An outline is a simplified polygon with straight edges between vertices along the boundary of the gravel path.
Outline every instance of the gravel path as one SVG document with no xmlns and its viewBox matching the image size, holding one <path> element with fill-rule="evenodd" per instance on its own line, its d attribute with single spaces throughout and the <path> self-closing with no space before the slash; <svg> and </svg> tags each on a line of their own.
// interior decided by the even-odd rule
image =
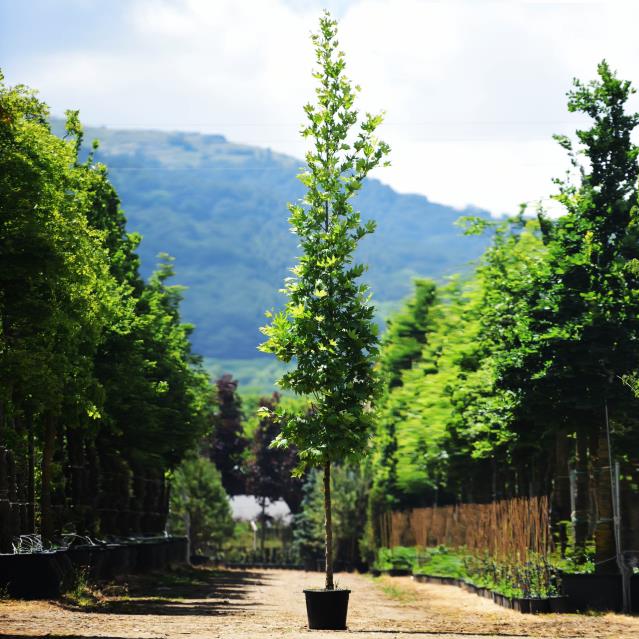
<svg viewBox="0 0 639 639">
<path fill-rule="evenodd" d="M 611 614 L 599 615 L 524 615 L 505 609 L 456 587 L 414 583 L 410 578 L 373 578 L 349 574 L 337 574 L 338 586 L 352 589 L 347 632 L 308 631 L 305 627 L 306 619 L 302 588 L 322 586 L 322 575 L 297 571 L 215 571 L 208 569 L 191 569 L 168 574 L 133 579 L 129 583 L 105 589 L 96 604 L 79 610 L 54 602 L 30 602 L 0 601 L 0 637 L 51 637 L 129 639 L 135 638 L 156 639 L 237 639 L 260 638 L 271 639 L 305 637 L 320 639 L 350 636 L 365 639 L 472 639 L 530 637 L 565 638 L 576 637 L 594 639 L 602 638 L 627 639 L 639 637 L 639 618 Z"/>
</svg>

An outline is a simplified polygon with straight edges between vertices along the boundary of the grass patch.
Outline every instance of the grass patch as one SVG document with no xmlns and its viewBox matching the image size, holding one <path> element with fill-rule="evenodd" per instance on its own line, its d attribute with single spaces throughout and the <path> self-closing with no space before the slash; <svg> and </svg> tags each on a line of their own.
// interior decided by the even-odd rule
<svg viewBox="0 0 639 639">
<path fill-rule="evenodd" d="M 88 581 L 88 569 L 81 569 L 76 571 L 71 588 L 63 594 L 63 602 L 68 605 L 74 608 L 86 609 L 95 607 L 98 603 L 100 598 L 100 594 Z"/>
<path fill-rule="evenodd" d="M 414 592 L 391 583 L 383 582 L 378 585 L 384 594 L 390 598 L 401 603 L 410 603 L 415 601 L 416 597 Z"/>
</svg>

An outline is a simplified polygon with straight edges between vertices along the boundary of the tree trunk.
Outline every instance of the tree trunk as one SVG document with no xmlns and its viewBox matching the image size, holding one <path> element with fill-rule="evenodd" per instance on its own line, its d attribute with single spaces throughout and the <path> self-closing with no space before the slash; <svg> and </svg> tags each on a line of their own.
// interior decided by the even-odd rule
<svg viewBox="0 0 639 639">
<path fill-rule="evenodd" d="M 622 480 L 620 486 L 620 509 L 623 514 L 622 529 L 622 548 L 631 549 L 635 549 L 639 548 L 639 509 L 637 506 L 637 496 L 636 489 L 632 488 L 639 483 L 639 473 L 636 467 L 631 462 L 626 462 L 622 467 Z"/>
<path fill-rule="evenodd" d="M 67 472 L 67 480 L 70 487 L 68 497 L 70 498 L 71 512 L 77 533 L 82 534 L 86 534 L 85 523 L 85 502 L 83 488 L 83 474 L 84 470 L 83 459 L 83 452 L 84 444 L 82 431 L 78 428 L 68 427 L 66 432 L 67 436 L 68 457 Z"/>
<path fill-rule="evenodd" d="M 331 499 L 330 472 L 330 461 L 326 461 L 324 468 L 324 498 L 325 520 L 325 549 L 326 579 L 325 586 L 326 590 L 334 590 L 333 569 L 333 549 L 332 526 Z"/>
<path fill-rule="evenodd" d="M 183 520 L 185 529 L 185 533 L 187 541 L 187 557 L 190 564 L 192 554 L 195 554 L 194 549 L 194 545 L 192 540 L 191 517 L 189 508 L 190 504 L 187 494 L 184 489 L 181 494 L 182 503 L 186 505 L 184 511 Z"/>
<path fill-rule="evenodd" d="M 0 553 L 6 553 L 11 552 L 10 509 L 7 470 L 7 459 L 8 450 L 5 448 L 6 438 L 5 422 L 7 418 L 7 411 L 5 407 L 4 402 L 0 402 Z"/>
<path fill-rule="evenodd" d="M 96 446 L 96 441 L 92 436 L 87 443 L 87 468 L 85 476 L 85 494 L 87 495 L 89 508 L 88 511 L 86 528 L 89 535 L 93 536 L 97 535 L 100 528 L 99 499 L 103 489 L 103 481 L 101 471 L 101 461 Z"/>
<path fill-rule="evenodd" d="M 571 514 L 570 499 L 569 463 L 568 440 L 566 431 L 559 431 L 556 436 L 555 449 L 554 478 L 552 490 L 552 527 L 558 533 L 561 557 L 565 557 L 568 544 L 568 534 L 567 527 L 569 523 Z"/>
<path fill-rule="evenodd" d="M 8 462 L 7 464 L 8 451 L 4 446 L 0 445 L 0 553 L 9 553 L 12 551 L 10 521 L 11 506 L 9 499 Z"/>
<path fill-rule="evenodd" d="M 599 438 L 596 462 L 596 495 L 598 515 L 595 532 L 595 560 L 597 573 L 617 573 L 616 554 L 616 546 L 615 542 L 612 497 L 613 484 L 612 484 L 608 442 L 606 432 L 602 430 Z"/>
<path fill-rule="evenodd" d="M 164 470 L 160 470 L 160 477 L 162 496 L 161 527 L 161 531 L 166 531 L 170 504 L 170 484 L 165 480 Z"/>
<path fill-rule="evenodd" d="M 575 540 L 575 551 L 579 562 L 585 560 L 586 544 L 588 539 L 589 525 L 589 505 L 590 507 L 589 490 L 588 434 L 584 428 L 577 432 L 577 438 L 576 447 L 577 451 L 576 468 L 576 481 L 577 487 L 575 503 L 575 522 L 574 526 Z"/>
<path fill-rule="evenodd" d="M 10 543 L 14 537 L 18 537 L 21 533 L 20 526 L 20 512 L 17 477 L 18 471 L 16 460 L 16 455 L 15 450 L 7 450 L 7 481 L 9 509 L 9 523 L 8 527 L 10 535 Z"/>
<path fill-rule="evenodd" d="M 27 527 L 27 472 L 28 460 L 27 443 L 28 437 L 26 423 L 24 417 L 20 417 L 15 420 L 18 445 L 16 449 L 16 468 L 15 483 L 17 510 L 16 514 L 17 522 L 17 535 L 20 535 L 31 532 Z"/>
<path fill-rule="evenodd" d="M 260 543 L 260 549 L 261 561 L 265 562 L 265 549 L 266 527 L 266 516 L 265 512 L 266 506 L 266 498 L 262 496 L 261 501 L 261 520 Z"/>
<path fill-rule="evenodd" d="M 28 431 L 27 435 L 28 439 L 27 466 L 28 464 L 27 475 L 27 532 L 31 534 L 36 532 L 35 519 L 35 504 L 36 500 L 35 487 L 35 441 L 33 419 L 30 418 L 27 427 Z"/>
<path fill-rule="evenodd" d="M 52 485 L 53 463 L 55 448 L 55 440 L 56 430 L 54 417 L 50 414 L 46 414 L 44 421 L 44 435 L 41 472 L 41 518 L 40 527 L 43 540 L 51 540 L 54 534 L 54 527 L 52 507 Z"/>
</svg>

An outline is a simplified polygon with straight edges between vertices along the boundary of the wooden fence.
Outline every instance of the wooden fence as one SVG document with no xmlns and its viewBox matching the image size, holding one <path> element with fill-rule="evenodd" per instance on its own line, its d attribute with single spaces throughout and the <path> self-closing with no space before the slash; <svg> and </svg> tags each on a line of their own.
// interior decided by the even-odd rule
<svg viewBox="0 0 639 639">
<path fill-rule="evenodd" d="M 531 553 L 546 555 L 551 548 L 552 538 L 550 531 L 549 501 L 547 496 L 527 498 L 516 498 L 484 504 L 463 504 L 452 506 L 420 508 L 406 511 L 387 513 L 381 517 L 380 528 L 382 545 L 386 547 L 403 546 L 416 546 L 425 547 L 443 545 L 453 548 L 464 547 L 471 551 L 486 552 L 497 559 L 516 558 L 523 561 Z"/>
</svg>

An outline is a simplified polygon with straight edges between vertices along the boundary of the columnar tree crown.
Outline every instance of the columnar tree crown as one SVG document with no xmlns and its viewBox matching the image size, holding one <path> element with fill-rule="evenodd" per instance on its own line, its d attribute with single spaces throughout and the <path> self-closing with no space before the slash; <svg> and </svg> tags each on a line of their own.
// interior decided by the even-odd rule
<svg viewBox="0 0 639 639">
<path fill-rule="evenodd" d="M 372 422 L 371 406 L 378 388 L 374 368 L 378 352 L 377 327 L 373 320 L 374 311 L 367 286 L 358 281 L 366 266 L 354 262 L 354 253 L 359 241 L 376 228 L 373 221 L 364 222 L 350 202 L 370 171 L 381 163 L 389 150 L 389 146 L 375 136 L 383 116 L 366 114 L 358 126 L 358 112 L 353 107 L 358 89 L 344 75 L 345 61 L 336 39 L 336 22 L 326 13 L 320 21 L 320 32 L 312 36 L 318 68 L 313 75 L 318 81 L 316 104 L 307 104 L 304 108 L 308 121 L 301 134 L 313 143 L 306 156 L 307 167 L 298 177 L 308 191 L 302 200 L 289 206 L 291 231 L 298 236 L 303 254 L 283 288 L 288 298 L 285 310 L 272 316 L 272 323 L 261 330 L 268 338 L 260 349 L 296 366 L 280 379 L 280 387 L 311 398 L 308 410 L 297 414 L 280 411 L 282 431 L 275 441 L 276 446 L 297 445 L 302 468 L 356 455 L 366 446 Z"/>
</svg>

